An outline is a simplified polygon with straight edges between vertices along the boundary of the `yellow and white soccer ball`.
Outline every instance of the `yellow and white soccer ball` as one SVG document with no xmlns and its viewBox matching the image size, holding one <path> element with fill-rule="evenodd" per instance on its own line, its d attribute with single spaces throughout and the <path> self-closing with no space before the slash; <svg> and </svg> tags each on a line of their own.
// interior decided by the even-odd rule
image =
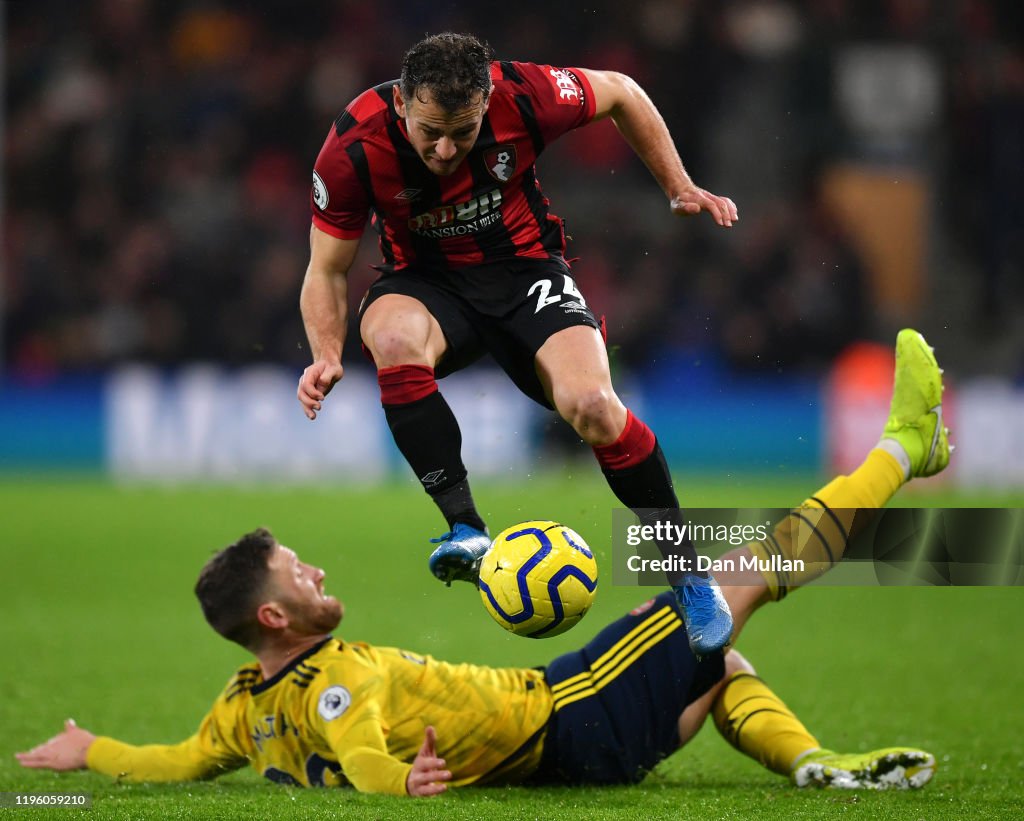
<svg viewBox="0 0 1024 821">
<path fill-rule="evenodd" d="M 553 521 L 528 521 L 509 527 L 497 536 L 482 561 L 479 577 L 479 589 L 485 608 L 502 627 L 515 634 L 535 638 L 555 636 L 567 631 L 582 619 L 594 601 L 598 577 L 597 565 L 592 552 L 580 535 L 571 529 Z"/>
</svg>

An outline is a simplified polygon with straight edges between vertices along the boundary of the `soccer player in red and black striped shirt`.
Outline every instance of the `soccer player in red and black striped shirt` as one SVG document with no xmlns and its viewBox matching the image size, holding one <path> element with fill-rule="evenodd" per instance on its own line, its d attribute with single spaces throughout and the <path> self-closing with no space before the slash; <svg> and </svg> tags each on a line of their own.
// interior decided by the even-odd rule
<svg viewBox="0 0 1024 821">
<path fill-rule="evenodd" d="M 681 524 L 678 502 L 664 457 L 653 432 L 624 406 L 613 389 L 600 325 L 578 289 L 566 260 L 562 221 L 552 214 L 535 175 L 535 161 L 546 145 L 570 130 L 609 116 L 664 190 L 673 214 L 694 215 L 706 211 L 724 228 L 739 218 L 734 202 L 697 187 L 684 169 L 666 125 L 650 99 L 632 79 L 614 72 L 492 60 L 490 49 L 472 36 L 447 33 L 426 38 L 405 54 L 400 80 L 369 89 L 350 103 L 331 128 L 315 166 L 312 195 L 311 257 L 301 293 L 301 309 L 314 361 L 301 376 L 297 395 L 308 417 L 314 420 L 328 392 L 342 377 L 342 351 L 347 322 L 346 278 L 369 214 L 383 254 L 381 274 L 364 299 L 359 316 L 361 340 L 376 364 L 385 415 L 397 445 L 450 525 L 430 560 L 431 571 L 441 579 L 475 581 L 480 558 L 490 542 L 474 504 L 461 454 L 461 429 L 434 381 L 490 352 L 522 391 L 545 406 L 554 408 L 592 448 L 612 490 L 623 504 Z M 728 644 L 733 625 L 728 607 L 713 579 L 697 571 L 693 546 L 658 545 L 680 571 L 668 575 L 682 606 L 691 644 L 699 655 L 713 652 Z"/>
</svg>

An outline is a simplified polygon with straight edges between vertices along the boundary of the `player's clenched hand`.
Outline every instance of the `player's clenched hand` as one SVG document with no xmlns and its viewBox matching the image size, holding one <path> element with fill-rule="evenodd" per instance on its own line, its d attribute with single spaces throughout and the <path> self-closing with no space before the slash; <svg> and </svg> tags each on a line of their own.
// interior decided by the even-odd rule
<svg viewBox="0 0 1024 821">
<path fill-rule="evenodd" d="M 407 778 L 406 788 L 409 796 L 432 796 L 446 791 L 447 786 L 444 782 L 450 780 L 451 772 L 445 769 L 445 760 L 437 757 L 436 748 L 436 734 L 433 726 L 427 726 L 424 741 L 413 763 L 412 769 Z"/>
<path fill-rule="evenodd" d="M 78 727 L 73 719 L 69 719 L 65 722 L 64 731 L 45 742 L 26 752 L 16 754 L 16 758 L 22 766 L 30 768 L 45 768 L 61 771 L 80 769 L 85 768 L 87 751 L 95 739 L 95 735 Z"/>
<path fill-rule="evenodd" d="M 317 412 L 321 410 L 322 402 L 333 387 L 343 377 L 343 366 L 339 363 L 332 363 L 325 360 L 318 360 L 305 369 L 299 381 L 297 397 L 301 404 L 307 417 L 312 420 L 316 419 Z"/>
<path fill-rule="evenodd" d="M 719 225 L 725 227 L 731 227 L 733 222 L 738 220 L 738 212 L 735 203 L 727 197 L 718 196 L 696 186 L 692 186 L 673 198 L 671 202 L 671 210 L 678 215 L 689 216 L 696 215 L 703 211 L 708 211 Z"/>
</svg>

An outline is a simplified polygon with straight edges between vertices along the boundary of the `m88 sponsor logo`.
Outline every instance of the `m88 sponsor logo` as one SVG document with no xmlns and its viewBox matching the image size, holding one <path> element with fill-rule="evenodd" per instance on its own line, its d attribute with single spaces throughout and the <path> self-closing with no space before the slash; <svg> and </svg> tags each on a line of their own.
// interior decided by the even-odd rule
<svg viewBox="0 0 1024 821">
<path fill-rule="evenodd" d="M 410 218 L 408 226 L 411 231 L 420 235 L 435 238 L 442 238 L 476 233 L 501 220 L 500 206 L 502 201 L 501 189 L 495 189 L 463 203 L 440 206 Z"/>
</svg>

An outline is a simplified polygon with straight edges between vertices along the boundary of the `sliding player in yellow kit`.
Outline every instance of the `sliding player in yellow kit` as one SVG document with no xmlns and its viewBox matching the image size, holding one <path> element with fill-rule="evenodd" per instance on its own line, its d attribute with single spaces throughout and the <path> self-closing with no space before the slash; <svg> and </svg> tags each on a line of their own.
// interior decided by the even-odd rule
<svg viewBox="0 0 1024 821">
<path fill-rule="evenodd" d="M 497 669 L 465 664 L 453 665 L 411 652 L 333 638 L 344 610 L 323 588 L 324 572 L 307 564 L 265 530 L 257 530 L 221 551 L 205 566 L 195 589 L 208 621 L 218 633 L 252 651 L 257 661 L 237 671 L 193 736 L 179 744 L 136 746 L 93 734 L 68 721 L 62 734 L 17 757 L 24 766 L 60 770 L 87 768 L 129 781 L 180 781 L 211 777 L 250 764 L 273 782 L 314 786 L 351 785 L 362 791 L 427 796 L 469 784 L 633 784 L 695 734 L 710 714 L 727 742 L 798 785 L 879 788 L 924 786 L 934 773 L 935 757 L 921 750 L 900 747 L 847 756 L 824 749 L 735 649 L 698 661 L 690 648 L 674 594 L 665 592 L 604 629 L 584 649 L 557 657 L 544 669 Z M 940 370 L 922 335 L 908 329 L 899 334 L 892 410 L 881 440 L 857 470 L 828 484 L 786 518 L 767 540 L 734 551 L 726 557 L 802 559 L 802 573 L 732 573 L 718 577 L 739 631 L 756 608 L 815 578 L 841 559 L 858 512 L 881 508 L 907 480 L 939 473 L 949 460 L 948 432 L 942 425 Z"/>
</svg>

